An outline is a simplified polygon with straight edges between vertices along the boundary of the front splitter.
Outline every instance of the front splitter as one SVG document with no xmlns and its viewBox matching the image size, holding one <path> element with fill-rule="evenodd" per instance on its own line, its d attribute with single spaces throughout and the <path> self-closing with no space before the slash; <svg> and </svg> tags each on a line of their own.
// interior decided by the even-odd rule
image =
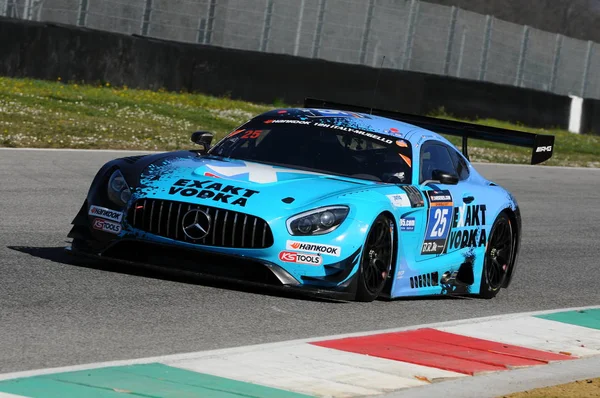
<svg viewBox="0 0 600 398">
<path fill-rule="evenodd" d="M 103 256 L 75 249 L 71 246 L 67 246 L 65 250 L 68 254 L 82 258 L 86 258 L 98 262 L 106 262 L 119 264 L 161 272 L 165 272 L 180 276 L 186 276 L 196 277 L 206 281 L 230 283 L 238 286 L 251 287 L 265 289 L 265 293 L 271 293 L 278 292 L 300 296 L 339 302 L 345 302 L 354 300 L 355 294 L 354 289 L 351 288 L 354 284 L 350 282 L 348 291 L 340 291 L 325 289 L 308 285 L 287 285 L 289 284 L 276 285 L 244 280 L 236 278 L 204 273 L 200 270 L 194 271 L 182 269 L 161 265 L 138 262 Z"/>
</svg>

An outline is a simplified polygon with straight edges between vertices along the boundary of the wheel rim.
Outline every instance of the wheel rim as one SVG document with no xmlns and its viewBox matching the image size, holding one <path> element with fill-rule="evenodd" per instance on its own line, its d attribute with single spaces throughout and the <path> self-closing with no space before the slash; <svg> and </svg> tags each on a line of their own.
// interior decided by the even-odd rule
<svg viewBox="0 0 600 398">
<path fill-rule="evenodd" d="M 486 271 L 487 280 L 489 285 L 493 290 L 501 287 L 509 270 L 513 249 L 512 229 L 508 220 L 502 217 L 494 227 L 492 235 L 490 239 L 490 249 L 486 255 L 486 260 L 487 264 Z"/>
<path fill-rule="evenodd" d="M 384 219 L 378 219 L 372 227 L 368 236 L 362 261 L 362 271 L 366 289 L 372 294 L 378 294 L 382 289 L 388 275 L 392 256 L 392 233 L 389 223 Z"/>
</svg>

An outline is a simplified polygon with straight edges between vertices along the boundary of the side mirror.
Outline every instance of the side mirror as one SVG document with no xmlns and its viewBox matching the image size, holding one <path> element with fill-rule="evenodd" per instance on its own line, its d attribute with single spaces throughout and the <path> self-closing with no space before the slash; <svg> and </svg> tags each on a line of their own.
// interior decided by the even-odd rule
<svg viewBox="0 0 600 398">
<path fill-rule="evenodd" d="M 214 136 L 214 134 L 210 132 L 206 131 L 197 131 L 191 134 L 191 141 L 198 145 L 202 146 L 201 152 L 205 153 L 206 152 L 210 149 L 212 140 Z"/>
<path fill-rule="evenodd" d="M 440 170 L 435 169 L 437 170 L 433 170 L 432 175 L 432 179 L 438 181 L 442 184 L 450 185 L 454 185 L 458 184 L 459 180 L 458 176 L 454 174 Z"/>
</svg>

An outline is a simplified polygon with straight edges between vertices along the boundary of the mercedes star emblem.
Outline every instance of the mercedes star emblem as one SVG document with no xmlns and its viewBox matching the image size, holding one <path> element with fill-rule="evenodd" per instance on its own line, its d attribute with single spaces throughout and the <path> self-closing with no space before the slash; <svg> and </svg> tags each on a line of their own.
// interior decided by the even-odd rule
<svg viewBox="0 0 600 398">
<path fill-rule="evenodd" d="M 192 240 L 196 240 L 204 238 L 209 232 L 211 224 L 211 219 L 209 215 L 205 212 L 201 210 L 197 209 L 192 209 L 183 216 L 182 223 L 183 230 L 186 236 Z"/>
</svg>

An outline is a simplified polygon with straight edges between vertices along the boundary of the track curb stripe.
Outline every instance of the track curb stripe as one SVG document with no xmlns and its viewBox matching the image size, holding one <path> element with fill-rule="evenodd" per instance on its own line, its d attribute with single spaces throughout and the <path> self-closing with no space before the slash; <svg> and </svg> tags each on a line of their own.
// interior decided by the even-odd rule
<svg viewBox="0 0 600 398">
<path fill-rule="evenodd" d="M 472 375 L 484 372 L 506 370 L 517 367 L 532 366 L 546 364 L 551 361 L 568 360 L 575 359 L 570 356 L 538 350 L 455 334 L 434 329 L 425 328 L 413 331 L 401 332 L 317 342 L 311 344 L 324 347 L 400 361 Z"/>
<path fill-rule="evenodd" d="M 550 320 L 588 328 L 600 330 L 600 309 L 590 309 L 588 310 L 581 310 L 560 312 L 537 316 L 538 318 Z"/>
<path fill-rule="evenodd" d="M 218 397 L 279 397 L 324 396 L 347 397 L 387 394 L 393 396 L 410 391 L 438 391 L 441 385 L 460 386 L 463 381 L 484 397 L 490 394 L 483 384 L 488 378 L 509 380 L 515 375 L 524 379 L 514 391 L 524 390 L 535 382 L 530 375 L 538 375 L 537 368 L 557 372 L 564 368 L 571 374 L 580 371 L 577 363 L 598 362 L 600 357 L 579 359 L 600 354 L 600 328 L 596 327 L 600 314 L 600 307 L 590 307 L 564 311 L 518 314 L 449 322 L 397 330 L 309 339 L 109 363 L 82 365 L 58 369 L 48 369 L 0 375 L 0 398 L 15 398 L 7 394 L 30 397 L 121 396 L 125 393 L 150 397 L 198 396 L 207 395 Z M 455 396 L 449 389 L 446 396 Z"/>
<path fill-rule="evenodd" d="M 155 364 L 135 365 L 120 367 L 110 367 L 74 372 L 68 372 L 0 382 L 0 391 L 12 394 L 19 394 L 33 398 L 55 398 L 88 397 L 116 398 L 128 395 L 147 397 L 195 397 L 208 396 L 216 398 L 233 398 L 237 397 L 256 398 L 304 398 L 308 396 L 290 392 L 238 381 L 199 373 L 156 363 Z"/>
</svg>

